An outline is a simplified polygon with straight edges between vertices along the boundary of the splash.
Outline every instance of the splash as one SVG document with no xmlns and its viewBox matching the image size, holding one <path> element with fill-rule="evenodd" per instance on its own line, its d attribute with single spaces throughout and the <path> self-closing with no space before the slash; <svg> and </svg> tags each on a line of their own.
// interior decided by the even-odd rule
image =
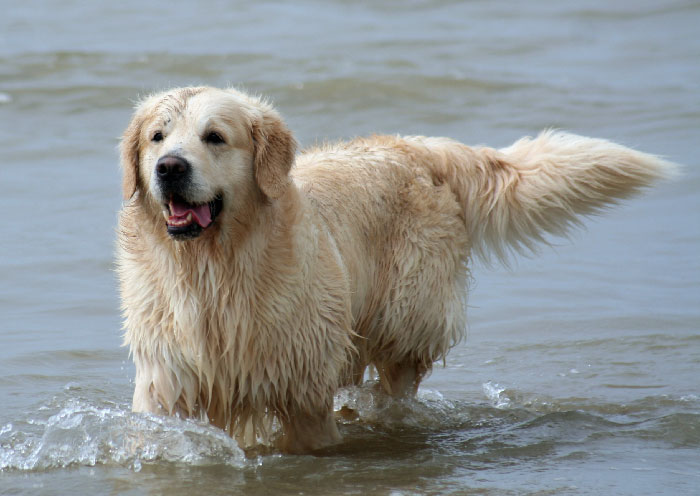
<svg viewBox="0 0 700 496">
<path fill-rule="evenodd" d="M 484 393 L 491 402 L 495 408 L 503 409 L 511 407 L 512 402 L 508 395 L 506 388 L 499 385 L 499 384 L 488 381 L 482 385 Z"/>
<path fill-rule="evenodd" d="M 234 441 L 222 431 L 204 423 L 142 414 L 133 414 L 122 405 L 96 405 L 84 400 L 68 399 L 57 412 L 45 418 L 39 416 L 0 426 L 0 470 L 36 471 L 73 466 L 118 465 L 139 471 L 144 463 L 166 462 L 196 465 L 224 464 L 241 467 L 246 459 Z M 51 408 L 43 406 L 38 413 L 45 412 Z"/>
<path fill-rule="evenodd" d="M 415 398 L 395 399 L 381 392 L 376 383 L 371 381 L 361 386 L 341 389 L 336 395 L 334 401 L 334 407 L 347 424 L 357 420 L 366 424 L 371 424 L 377 427 L 388 429 L 409 427 L 433 429 L 438 428 L 447 428 L 452 425 L 461 424 L 464 420 L 464 413 L 452 402 L 444 398 L 442 394 L 437 391 L 421 388 Z"/>
</svg>

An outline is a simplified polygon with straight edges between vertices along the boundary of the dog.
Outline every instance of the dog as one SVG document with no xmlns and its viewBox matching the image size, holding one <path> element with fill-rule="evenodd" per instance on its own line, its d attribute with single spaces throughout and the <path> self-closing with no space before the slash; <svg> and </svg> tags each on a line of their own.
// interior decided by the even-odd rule
<svg viewBox="0 0 700 496">
<path fill-rule="evenodd" d="M 675 164 L 604 140 L 548 130 L 504 148 L 470 147 L 448 138 L 375 136 L 316 147 L 296 155 L 296 141 L 278 113 L 266 100 L 231 89 L 188 87 L 157 93 L 140 101 L 120 144 L 124 203 L 118 222 L 117 264 L 126 339 L 136 367 L 133 411 L 205 419 L 230 433 L 244 446 L 273 442 L 281 452 L 307 453 L 341 442 L 333 411 L 333 396 L 340 387 L 360 384 L 369 365 L 375 368 L 381 389 L 395 398 L 414 395 L 424 375 L 464 336 L 468 263 L 473 258 L 507 260 L 513 252 L 530 252 L 549 235 L 564 235 L 581 220 L 675 172 Z"/>
</svg>

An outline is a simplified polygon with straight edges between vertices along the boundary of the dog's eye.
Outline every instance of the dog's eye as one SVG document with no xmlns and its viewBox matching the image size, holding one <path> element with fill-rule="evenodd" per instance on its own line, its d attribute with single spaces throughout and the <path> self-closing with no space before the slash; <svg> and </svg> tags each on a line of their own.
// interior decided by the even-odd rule
<svg viewBox="0 0 700 496">
<path fill-rule="evenodd" d="M 152 138 L 152 141 L 155 142 L 159 142 L 163 140 L 163 135 L 161 131 L 156 131 L 158 132 L 155 132 Z"/>
<path fill-rule="evenodd" d="M 207 143 L 216 145 L 219 144 L 224 144 L 225 142 L 224 138 L 218 133 L 213 131 L 206 134 L 205 139 Z"/>
</svg>

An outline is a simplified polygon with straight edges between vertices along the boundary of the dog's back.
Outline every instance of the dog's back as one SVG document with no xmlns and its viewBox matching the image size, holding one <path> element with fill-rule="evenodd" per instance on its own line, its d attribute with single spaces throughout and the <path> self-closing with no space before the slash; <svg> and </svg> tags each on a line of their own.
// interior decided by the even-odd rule
<svg viewBox="0 0 700 496">
<path fill-rule="evenodd" d="M 424 373 L 460 339 L 464 330 L 467 266 L 470 255 L 507 260 L 510 251 L 533 251 L 546 234 L 562 235 L 579 222 L 581 215 L 593 214 L 676 170 L 674 165 L 655 157 L 604 140 L 587 138 L 560 132 L 544 132 L 534 139 L 522 139 L 506 149 L 472 148 L 446 138 L 378 136 L 311 150 L 299 156 L 293 177 L 324 219 L 336 243 L 350 275 L 355 329 L 361 338 L 355 341 L 361 352 L 353 370 L 352 381 L 360 382 L 366 364 L 374 364 L 386 390 L 400 395 L 415 389 Z"/>
</svg>

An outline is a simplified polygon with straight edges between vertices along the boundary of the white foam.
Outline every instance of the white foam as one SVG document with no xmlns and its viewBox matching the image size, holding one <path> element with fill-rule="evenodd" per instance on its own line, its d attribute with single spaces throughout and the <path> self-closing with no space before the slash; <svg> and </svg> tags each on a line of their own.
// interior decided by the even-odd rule
<svg viewBox="0 0 700 496">
<path fill-rule="evenodd" d="M 12 102 L 12 98 L 9 94 L 1 92 L 0 93 L 0 104 L 4 104 Z"/>
</svg>

